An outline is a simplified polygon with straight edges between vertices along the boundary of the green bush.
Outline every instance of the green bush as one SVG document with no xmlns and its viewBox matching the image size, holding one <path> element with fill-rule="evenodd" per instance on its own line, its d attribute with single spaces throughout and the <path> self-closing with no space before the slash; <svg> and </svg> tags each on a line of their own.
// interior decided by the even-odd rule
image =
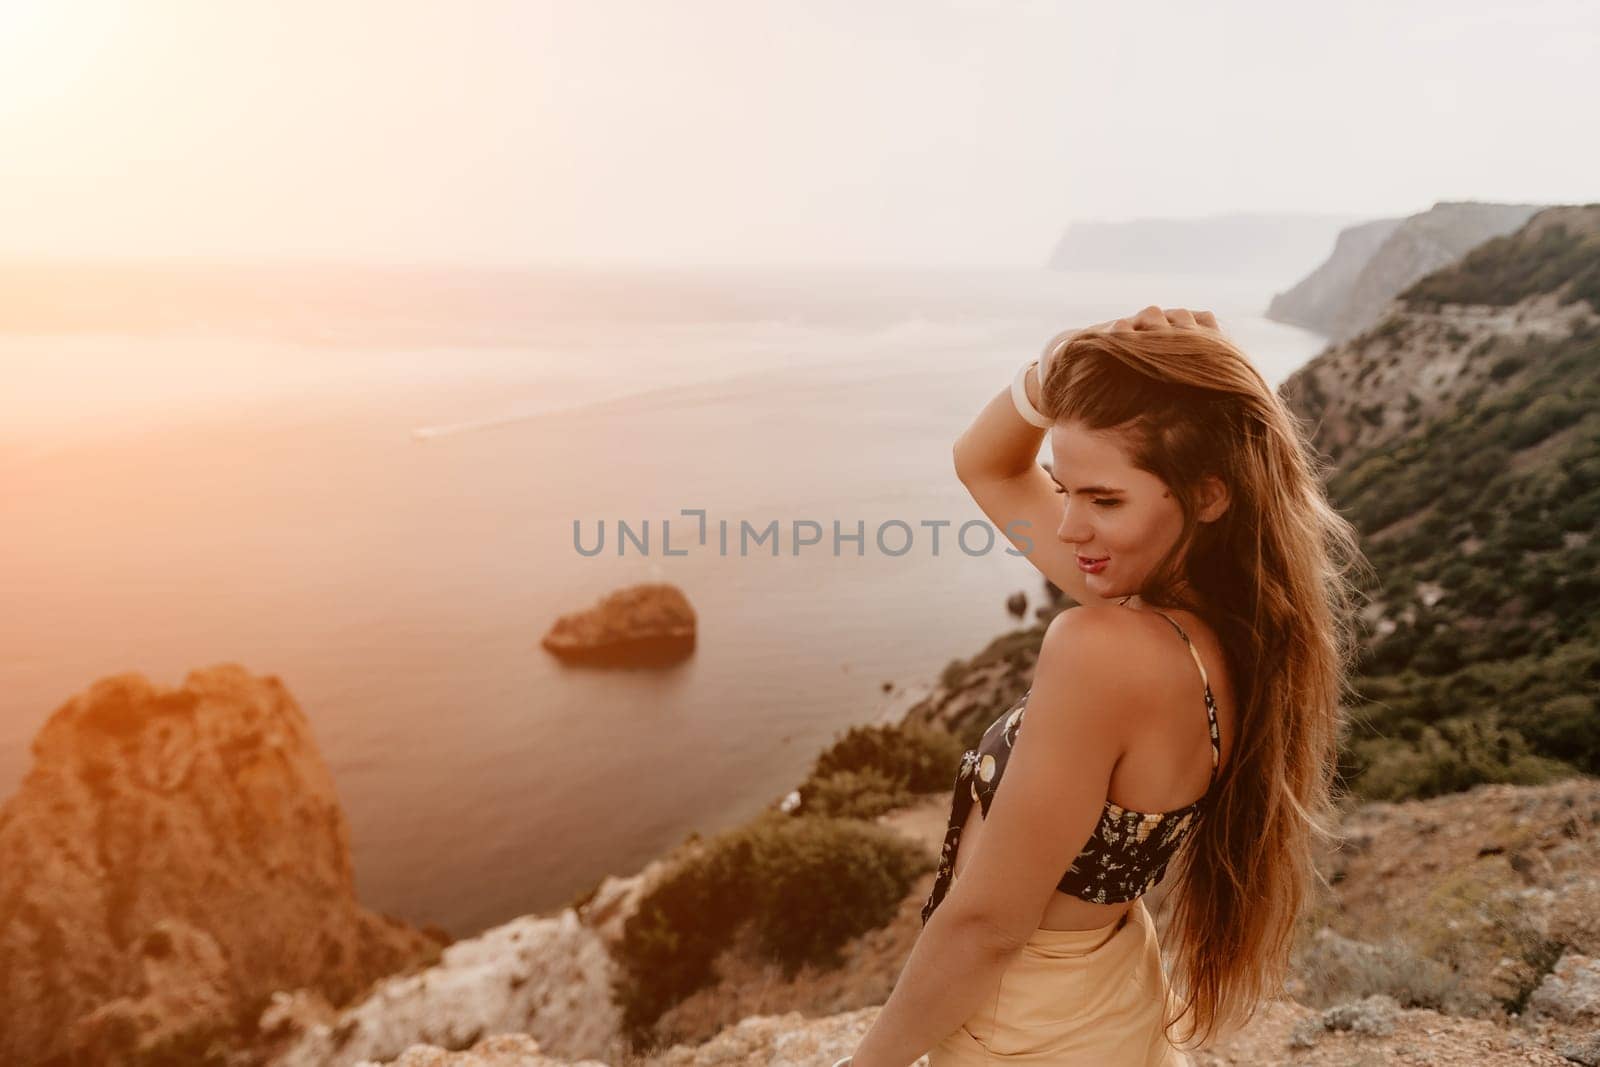
<svg viewBox="0 0 1600 1067">
<path fill-rule="evenodd" d="M 1392 942 L 1369 945 L 1341 939 L 1312 940 L 1295 953 L 1295 971 L 1304 983 L 1304 991 L 1298 998 L 1308 1005 L 1323 1008 L 1377 994 L 1392 996 L 1402 1007 L 1423 1008 L 1444 1012 L 1467 1013 L 1484 1010 L 1488 1005 L 1470 993 L 1459 974 L 1440 962 L 1420 956 L 1409 944 Z"/>
<path fill-rule="evenodd" d="M 1572 233 L 1563 225 L 1549 225 L 1535 238 L 1527 236 L 1526 228 L 1481 243 L 1452 265 L 1428 275 L 1400 294 L 1400 298 L 1419 308 L 1434 309 L 1445 303 L 1478 304 L 1508 306 L 1537 293 L 1560 292 L 1567 302 L 1583 299 L 1600 312 L 1600 237 L 1584 233 Z"/>
<path fill-rule="evenodd" d="M 1490 366 L 1489 373 L 1490 377 L 1497 382 L 1503 381 L 1528 364 L 1526 357 L 1520 354 L 1513 353 L 1497 360 Z"/>
<path fill-rule="evenodd" d="M 1371 331 L 1371 335 L 1375 338 L 1398 341 L 1404 338 L 1406 331 L 1406 321 L 1402 315 L 1391 315 Z"/>
<path fill-rule="evenodd" d="M 1508 443 L 1513 449 L 1525 448 L 1574 423 L 1585 413 L 1586 409 L 1582 402 L 1569 397 L 1556 395 L 1546 395 L 1537 398 L 1513 420 L 1508 437 Z"/>
<path fill-rule="evenodd" d="M 873 772 L 911 793 L 937 792 L 950 788 L 962 750 L 958 740 L 945 730 L 913 723 L 852 727 L 818 756 L 808 779 L 801 787 L 802 796 L 817 783 L 839 772 Z"/>
<path fill-rule="evenodd" d="M 1453 671 L 1462 666 L 1460 637 L 1448 629 L 1440 629 L 1422 638 L 1414 654 L 1413 663 L 1417 670 L 1430 674 L 1438 674 Z"/>
<path fill-rule="evenodd" d="M 1533 754 L 1522 735 L 1501 725 L 1493 712 L 1442 720 L 1436 725 L 1422 726 L 1415 741 L 1399 741 L 1387 737 L 1356 740 L 1350 749 L 1356 769 L 1351 785 L 1354 792 L 1365 799 L 1391 801 L 1426 798 L 1461 791 L 1483 783 L 1542 784 L 1574 773 L 1573 768 L 1559 761 Z"/>
<path fill-rule="evenodd" d="M 1537 715 L 1529 717 L 1529 721 L 1521 727 L 1538 750 L 1582 768 L 1600 767 L 1600 705 L 1593 694 L 1572 693 L 1543 702 Z"/>
<path fill-rule="evenodd" d="M 890 777 L 876 768 L 866 768 L 860 771 L 836 771 L 821 778 L 811 777 L 799 788 L 801 800 L 799 810 L 806 814 L 863 819 L 869 819 L 912 802 L 912 796 L 905 788 L 903 780 Z M 955 774 L 953 767 L 950 773 L 952 780 Z"/>
<path fill-rule="evenodd" d="M 641 901 L 637 912 L 628 919 L 616 955 L 620 970 L 612 992 L 622 1009 L 624 1027 L 635 1049 L 649 1046 L 651 1026 L 667 1009 L 714 980 L 714 960 L 740 929 L 752 923 L 760 950 L 779 963 L 788 978 L 803 965 L 840 966 L 839 950 L 852 938 L 890 921 L 915 880 L 933 866 L 924 849 L 898 833 L 857 820 L 804 816 L 793 817 L 769 810 L 744 826 L 713 837 L 664 876 Z"/>
</svg>

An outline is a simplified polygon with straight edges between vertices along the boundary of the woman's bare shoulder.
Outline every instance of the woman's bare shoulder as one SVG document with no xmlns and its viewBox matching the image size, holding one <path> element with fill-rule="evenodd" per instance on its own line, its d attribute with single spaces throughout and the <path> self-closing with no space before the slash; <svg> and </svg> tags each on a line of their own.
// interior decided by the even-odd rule
<svg viewBox="0 0 1600 1067">
<path fill-rule="evenodd" d="M 1170 630 L 1170 624 L 1157 620 L 1153 610 L 1137 609 L 1115 604 L 1085 604 L 1068 608 L 1054 617 L 1046 629 L 1046 639 L 1050 637 L 1052 631 L 1065 632 L 1091 640 L 1112 640 L 1131 638 L 1157 632 L 1148 624 L 1154 620 Z"/>
<path fill-rule="evenodd" d="M 1191 672 L 1194 666 L 1187 656 L 1179 658 L 1172 655 L 1174 643 L 1181 649 L 1182 639 L 1171 623 L 1154 610 L 1132 608 L 1114 604 L 1077 605 L 1058 614 L 1046 628 L 1044 644 L 1072 642 L 1097 654 L 1079 663 L 1121 679 L 1128 692 L 1143 692 L 1149 683 L 1159 684 L 1172 677 L 1175 671 L 1186 666 Z M 1189 627 L 1181 620 L 1175 620 L 1187 631 Z"/>
</svg>

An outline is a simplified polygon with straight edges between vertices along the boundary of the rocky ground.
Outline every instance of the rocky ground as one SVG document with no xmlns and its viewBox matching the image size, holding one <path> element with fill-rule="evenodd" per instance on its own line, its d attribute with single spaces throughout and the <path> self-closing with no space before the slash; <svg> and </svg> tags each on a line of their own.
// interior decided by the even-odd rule
<svg viewBox="0 0 1600 1067">
<path fill-rule="evenodd" d="M 1504 1064 L 1600 1067 L 1600 907 L 1600 780 L 1578 779 L 1541 787 L 1486 786 L 1436 800 L 1364 805 L 1347 814 L 1342 846 L 1329 852 L 1322 865 L 1331 887 L 1309 920 L 1290 999 L 1269 1003 L 1247 1025 L 1193 1056 L 1195 1067 L 1290 1064 L 1322 1067 L 1403 1064 L 1463 1067 Z M 670 1011 L 658 1028 L 664 1047 L 642 1057 L 616 1053 L 602 1061 L 616 1067 L 720 1067 L 733 1064 L 816 1067 L 850 1052 L 880 1010 L 920 928 L 918 910 L 931 884 L 931 873 L 920 880 L 894 921 L 849 945 L 844 967 L 827 972 L 804 968 L 790 981 L 746 944 L 731 944 L 717 962 L 718 982 Z M 401 1065 L 551 1065 L 568 1061 L 545 1058 L 535 1037 L 490 1038 L 460 1053 L 416 1046 L 394 1062 Z M 878 819 L 935 850 L 943 828 L 948 799 L 936 794 Z M 1147 898 L 1161 926 L 1163 887 Z"/>
</svg>

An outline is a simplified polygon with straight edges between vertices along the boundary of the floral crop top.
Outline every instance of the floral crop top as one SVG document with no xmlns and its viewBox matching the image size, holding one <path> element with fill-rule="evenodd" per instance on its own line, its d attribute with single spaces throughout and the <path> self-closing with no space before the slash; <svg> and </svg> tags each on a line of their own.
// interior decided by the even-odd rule
<svg viewBox="0 0 1600 1067">
<path fill-rule="evenodd" d="M 1100 820 L 1083 849 L 1057 885 L 1058 890 L 1094 903 L 1118 903 L 1134 900 L 1160 882 L 1171 859 L 1184 841 L 1202 807 L 1210 800 L 1220 764 L 1220 739 L 1214 699 L 1202 660 L 1185 632 L 1170 616 L 1158 611 L 1182 636 L 1201 673 L 1209 725 L 1212 760 L 1211 778 L 1204 796 L 1189 805 L 1166 812 L 1146 813 L 1122 807 L 1106 799 Z M 1029 694 L 1025 694 L 989 726 L 976 749 L 964 752 L 955 780 L 951 811 L 933 889 L 920 915 L 924 926 L 949 890 L 953 877 L 953 864 L 962 831 L 974 800 L 978 801 L 985 818 L 1022 724 Z"/>
</svg>

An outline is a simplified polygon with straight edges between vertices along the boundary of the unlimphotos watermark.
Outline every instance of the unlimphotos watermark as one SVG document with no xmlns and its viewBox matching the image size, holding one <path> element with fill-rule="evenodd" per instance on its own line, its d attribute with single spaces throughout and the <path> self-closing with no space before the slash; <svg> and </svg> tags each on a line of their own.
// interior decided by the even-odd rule
<svg viewBox="0 0 1600 1067">
<path fill-rule="evenodd" d="M 810 519 L 791 519 L 786 526 L 776 518 L 759 527 L 742 518 L 733 533 L 734 550 L 730 550 L 730 520 L 722 519 L 715 521 L 717 554 L 747 556 L 764 551 L 774 558 L 782 553 L 783 531 L 788 530 L 789 555 L 799 556 L 803 550 L 830 543 L 832 556 L 843 556 L 845 544 L 854 544 L 856 556 L 865 556 L 869 539 L 866 520 L 855 520 L 853 533 L 838 519 L 831 520 L 831 538 L 827 537 L 822 522 Z M 923 519 L 914 525 L 900 518 L 878 522 L 870 538 L 879 553 L 893 557 L 908 555 L 918 544 L 918 527 L 927 531 L 924 536 L 933 556 L 941 555 L 941 533 L 955 524 L 949 519 Z M 952 539 L 961 553 L 970 556 L 982 556 L 992 552 L 1001 539 L 994 525 L 976 518 L 958 525 Z M 659 553 L 668 556 L 687 556 L 696 547 L 707 548 L 711 525 L 705 509 L 680 509 L 680 515 L 698 519 L 697 541 L 691 534 L 687 547 L 672 545 L 672 528 L 668 519 L 658 520 Z M 615 556 L 626 556 L 631 543 L 635 555 L 652 555 L 652 519 L 642 519 L 635 525 L 618 518 L 614 525 Z M 585 544 L 582 520 L 573 519 L 573 546 L 582 557 L 598 557 L 607 551 L 607 521 L 599 519 L 591 544 Z M 1032 525 L 1025 520 L 1015 520 L 1004 526 L 1008 556 L 1029 556 L 1034 541 L 1021 532 Z M 1010 547 L 1011 541 L 1021 544 L 1021 551 Z"/>
</svg>

